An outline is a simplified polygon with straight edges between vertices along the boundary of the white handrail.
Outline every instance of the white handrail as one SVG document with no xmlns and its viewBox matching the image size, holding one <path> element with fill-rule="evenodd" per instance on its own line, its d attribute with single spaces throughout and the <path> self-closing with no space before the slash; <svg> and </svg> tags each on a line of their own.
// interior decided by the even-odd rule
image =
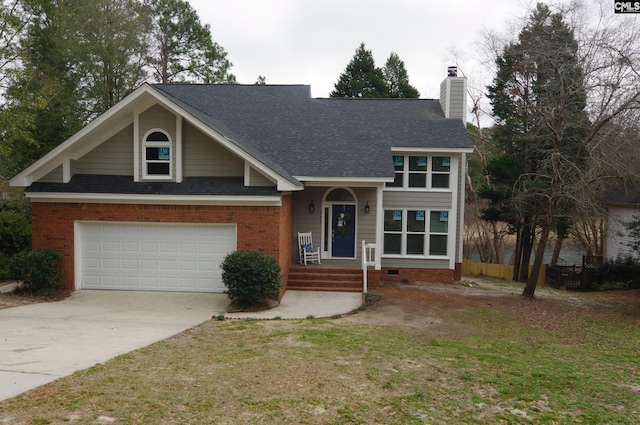
<svg viewBox="0 0 640 425">
<path fill-rule="evenodd" d="M 363 281 L 363 292 L 366 294 L 368 290 L 368 266 L 375 266 L 375 259 L 374 252 L 376 248 L 376 244 L 370 243 L 366 243 L 366 241 L 362 239 L 362 259 Z"/>
</svg>

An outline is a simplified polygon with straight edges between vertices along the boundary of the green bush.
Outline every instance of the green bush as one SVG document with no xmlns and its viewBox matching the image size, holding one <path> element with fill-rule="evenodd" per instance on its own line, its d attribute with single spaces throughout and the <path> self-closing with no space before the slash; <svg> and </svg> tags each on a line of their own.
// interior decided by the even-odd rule
<svg viewBox="0 0 640 425">
<path fill-rule="evenodd" d="M 592 273 L 593 280 L 592 289 L 600 290 L 621 289 L 631 289 L 640 288 L 640 261 L 632 256 L 619 257 L 614 260 L 607 260 L 600 266 L 594 269 Z"/>
<path fill-rule="evenodd" d="M 227 288 L 229 298 L 239 303 L 248 304 L 264 304 L 269 299 L 277 298 L 281 284 L 280 268 L 277 264 L 275 258 L 258 251 L 237 251 L 227 255 L 222 264 L 222 279 Z"/>
<path fill-rule="evenodd" d="M 27 218 L 22 214 L 16 211 L 0 211 L 0 251 L 10 256 L 16 254 L 29 248 L 31 241 L 31 226 Z"/>
<path fill-rule="evenodd" d="M 45 296 L 52 296 L 62 283 L 62 273 L 61 266 L 63 258 L 61 252 L 50 250 L 32 250 L 24 251 L 14 256 L 10 261 L 9 268 L 11 278 L 24 282 L 19 288 L 20 292 L 32 295 Z"/>
</svg>

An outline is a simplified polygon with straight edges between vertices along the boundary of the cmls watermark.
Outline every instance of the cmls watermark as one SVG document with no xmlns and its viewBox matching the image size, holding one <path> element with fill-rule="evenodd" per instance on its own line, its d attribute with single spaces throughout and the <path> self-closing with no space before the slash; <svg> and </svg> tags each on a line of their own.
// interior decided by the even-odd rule
<svg viewBox="0 0 640 425">
<path fill-rule="evenodd" d="M 640 1 L 614 1 L 614 13 L 640 13 Z"/>
</svg>

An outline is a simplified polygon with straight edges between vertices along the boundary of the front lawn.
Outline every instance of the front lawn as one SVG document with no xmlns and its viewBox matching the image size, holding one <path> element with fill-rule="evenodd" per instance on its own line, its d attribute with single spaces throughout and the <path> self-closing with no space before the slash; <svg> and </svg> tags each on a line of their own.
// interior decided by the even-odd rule
<svg viewBox="0 0 640 425">
<path fill-rule="evenodd" d="M 378 304 L 354 316 L 333 320 L 271 321 L 211 321 L 170 339 L 126 355 L 0 403 L 0 424 L 465 424 L 640 424 L 640 292 L 626 292 L 611 306 L 593 295 L 582 305 L 555 299 L 528 301 L 513 295 L 485 297 L 477 296 L 452 304 L 451 294 L 431 295 L 442 297 L 421 307 L 405 307 L 407 326 L 398 325 L 397 317 L 385 325 L 382 316 L 392 311 L 387 308 L 394 295 L 383 291 L 377 296 Z M 419 312 L 434 319 L 418 321 Z M 425 326 L 411 326 L 411 317 Z M 601 296 L 609 302 L 610 292 Z M 415 304 L 418 297 L 406 297 Z"/>
</svg>

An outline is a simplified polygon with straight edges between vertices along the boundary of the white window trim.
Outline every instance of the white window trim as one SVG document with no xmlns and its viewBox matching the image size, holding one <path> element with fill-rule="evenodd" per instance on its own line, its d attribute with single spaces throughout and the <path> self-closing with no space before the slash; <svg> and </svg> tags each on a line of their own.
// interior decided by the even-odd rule
<svg viewBox="0 0 640 425">
<path fill-rule="evenodd" d="M 142 150 L 142 157 L 143 179 L 148 180 L 172 180 L 174 173 L 174 145 L 171 137 L 168 132 L 159 128 L 155 128 L 146 132 L 141 142 Z M 147 160 L 147 153 L 146 148 L 150 148 L 159 147 L 169 147 L 169 174 L 160 175 L 154 174 L 148 174 L 148 169 L 147 164 L 152 163 L 166 163 L 166 161 L 161 161 Z M 158 131 L 168 137 L 168 143 L 164 142 L 146 141 L 149 135 Z"/>
<path fill-rule="evenodd" d="M 457 167 L 458 157 L 445 153 L 432 153 L 428 154 L 414 153 L 404 154 L 395 152 L 393 156 L 400 156 L 404 157 L 403 164 L 403 187 L 386 186 L 385 184 L 384 191 L 415 191 L 422 192 L 426 191 L 433 192 L 439 192 L 450 193 L 454 191 L 454 181 L 453 177 Z M 425 156 L 427 159 L 427 171 L 409 171 L 409 157 L 414 157 L 416 156 Z M 433 157 L 450 157 L 450 167 L 449 172 L 433 171 Z M 449 174 L 449 187 L 445 188 L 432 187 L 432 178 L 434 173 L 437 174 Z M 409 174 L 426 174 L 426 187 L 409 187 Z"/>
<path fill-rule="evenodd" d="M 382 215 L 386 211 L 402 210 L 402 231 L 384 231 L 384 222 L 383 220 L 382 231 L 381 248 L 382 258 L 427 259 L 449 259 L 451 254 L 450 248 L 452 243 L 455 243 L 455 239 L 452 238 L 452 211 L 445 209 L 423 209 L 419 207 L 410 207 L 406 208 L 383 208 Z M 425 232 L 408 232 L 408 211 L 425 211 Z M 407 254 L 407 234 L 424 234 L 424 254 Z M 430 235 L 447 235 L 447 255 L 435 255 L 429 254 L 430 250 Z M 384 253 L 384 234 L 401 234 L 401 254 L 390 254 Z M 430 226 L 430 218 L 432 212 L 444 212 L 448 212 L 447 228 L 447 232 L 432 232 Z"/>
</svg>

